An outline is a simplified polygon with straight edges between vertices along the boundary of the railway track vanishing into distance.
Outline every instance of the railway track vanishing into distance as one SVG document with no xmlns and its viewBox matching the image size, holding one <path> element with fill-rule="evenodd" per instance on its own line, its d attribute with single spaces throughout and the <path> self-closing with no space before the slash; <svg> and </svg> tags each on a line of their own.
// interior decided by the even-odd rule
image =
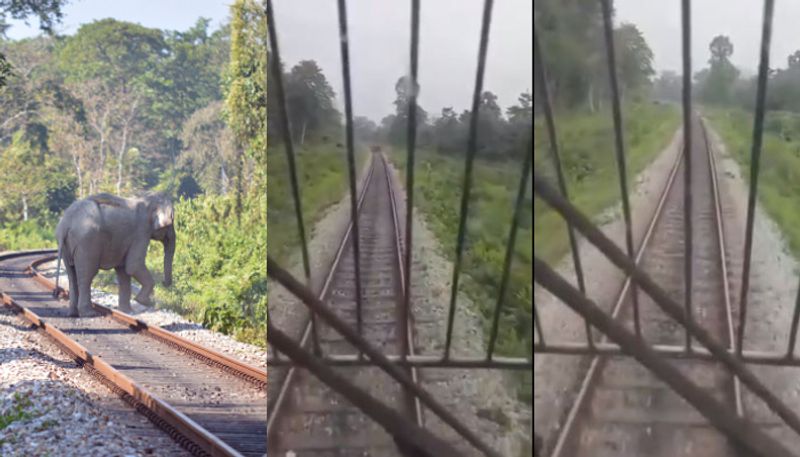
<svg viewBox="0 0 800 457">
<path fill-rule="evenodd" d="M 401 326 L 404 287 L 402 267 L 402 238 L 398 214 L 398 204 L 388 163 L 382 153 L 372 154 L 371 164 L 364 179 L 358 199 L 358 222 L 361 298 L 360 325 L 353 249 L 354 229 L 352 221 L 346 231 L 319 295 L 322 301 L 329 305 L 336 315 L 354 328 L 360 327 L 364 338 L 387 355 L 401 355 L 407 346 L 413 354 L 411 325 Z M 270 452 L 280 455 L 293 450 L 298 457 L 317 456 L 400 456 L 391 436 L 364 414 L 303 369 L 289 368 L 276 398 L 270 398 L 268 430 Z M 339 372 L 417 423 L 421 422 L 421 412 L 418 405 L 397 383 L 390 379 L 377 367 L 351 367 L 336 367 Z M 317 336 L 321 351 L 329 355 L 357 355 L 357 350 L 332 328 L 318 322 Z M 301 345 L 310 346 L 313 340 L 310 320 L 301 338 Z M 412 375 L 416 380 L 416 370 L 412 368 Z"/>
<path fill-rule="evenodd" d="M 53 250 L 10 253 L 0 255 L 0 292 L 4 305 L 13 309 L 40 331 L 46 334 L 79 364 L 194 455 L 207 456 L 236 456 L 259 457 L 266 455 L 266 371 L 241 362 L 158 327 L 150 326 L 130 315 L 98 305 L 92 304 L 102 315 L 96 318 L 80 319 L 67 317 L 66 291 L 61 290 L 58 298 L 54 298 L 55 283 L 36 268 L 41 264 L 55 259 Z"/>
<path fill-rule="evenodd" d="M 580 385 L 580 389 L 549 455 L 553 457 L 578 457 L 697 456 L 712 457 L 737 455 L 728 439 L 669 387 L 632 358 L 594 356 Z M 732 348 L 734 312 L 731 306 L 723 225 L 715 157 L 709 146 L 703 122 L 696 115 L 693 119 L 690 172 L 693 203 L 690 210 L 694 250 L 691 255 L 691 311 L 695 320 L 719 341 Z M 684 202 L 685 154 L 679 153 L 636 256 L 636 262 L 679 303 L 685 302 L 685 286 L 684 225 L 686 213 Z M 739 416 L 743 415 L 739 382 L 716 362 L 706 360 L 678 359 L 673 362 L 684 373 L 700 385 L 708 395 L 733 406 Z M 637 294 L 642 336 L 648 343 L 686 347 L 689 341 L 686 331 L 658 307 L 646 293 Z M 631 331 L 635 331 L 632 296 L 634 292 L 628 278 L 619 292 L 611 316 L 623 322 Z"/>
</svg>

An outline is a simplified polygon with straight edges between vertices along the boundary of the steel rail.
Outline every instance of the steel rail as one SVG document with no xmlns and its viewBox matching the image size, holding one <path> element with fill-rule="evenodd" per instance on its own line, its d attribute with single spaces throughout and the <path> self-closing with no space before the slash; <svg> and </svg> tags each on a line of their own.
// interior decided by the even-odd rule
<svg viewBox="0 0 800 457">
<path fill-rule="evenodd" d="M 719 248 L 723 296 L 727 320 L 728 342 L 731 349 L 734 349 L 736 344 L 733 317 L 728 278 L 726 247 L 720 195 L 715 154 L 708 140 L 708 134 L 703 119 L 698 116 L 709 163 L 714 210 L 717 232 L 718 250 Z M 734 387 L 734 400 L 737 415 L 741 417 L 745 414 L 742 402 L 741 386 L 738 378 L 733 375 Z"/>
<path fill-rule="evenodd" d="M 407 287 L 404 269 L 403 242 L 408 248 L 408 231 L 405 238 L 401 233 L 398 212 L 397 198 L 394 188 L 393 174 L 385 155 L 380 153 L 381 158 L 385 171 L 387 190 L 389 194 L 394 233 L 396 258 L 398 263 L 398 273 L 402 300 L 401 307 L 405 310 L 401 314 L 401 319 L 405 320 L 404 324 L 400 326 L 403 341 L 402 350 L 399 358 L 402 362 L 415 355 L 413 332 L 413 315 L 411 311 L 411 301 L 409 295 L 410 287 Z M 424 426 L 422 409 L 419 399 L 405 391 L 404 392 L 412 398 L 415 421 L 418 426 Z M 417 369 L 414 365 L 407 365 L 413 382 L 418 384 L 419 380 Z M 406 250 L 406 256 L 410 255 L 410 251 Z"/>
<path fill-rule="evenodd" d="M 578 415 L 582 411 L 590 389 L 602 370 L 600 352 L 597 352 L 598 357 L 593 358 L 580 386 L 578 394 L 569 411 L 557 438 L 550 457 L 559 457 L 570 440 Z M 678 150 L 672 167 L 649 224 L 634 258 L 634 264 L 639 265 L 650 242 L 656 226 L 662 215 L 668 195 L 675 181 L 680 165 L 685 157 Z M 611 314 L 612 319 L 618 319 L 630 290 L 632 290 L 632 279 L 631 275 L 627 275 L 617 296 Z M 545 352 L 539 348 L 550 347 L 550 343 L 546 344 L 534 345 L 534 352 Z M 540 339 L 543 343 L 543 332 L 540 326 L 541 324 L 537 318 Z M 593 342 L 594 345 L 601 345 L 607 342 L 607 337 L 603 337 L 599 342 Z"/>
<path fill-rule="evenodd" d="M 291 366 L 281 383 L 278 395 L 268 412 L 267 429 L 267 436 L 270 436 L 275 424 L 280 416 L 280 412 L 284 405 L 288 396 L 289 389 L 296 373 L 296 367 Z M 326 294 L 332 282 L 335 271 L 344 254 L 344 251 L 353 228 L 353 222 L 351 218 L 345 231 L 329 268 L 322 287 L 318 295 L 321 300 Z M 366 175 L 362 179 L 362 186 L 358 202 L 358 211 L 360 212 L 364 202 L 367 190 L 372 179 L 375 165 L 374 156 L 370 158 L 370 165 Z M 300 342 L 301 347 L 305 347 L 312 332 L 312 327 L 315 319 L 314 314 L 310 312 L 309 319 L 304 329 Z M 284 364 L 278 357 L 276 352 L 274 358 L 268 358 L 267 363 L 268 366 Z"/>
<path fill-rule="evenodd" d="M 165 431 L 183 447 L 195 455 L 240 457 L 241 454 L 197 423 L 117 370 L 98 356 L 93 354 L 86 348 L 54 326 L 48 323 L 31 310 L 18 304 L 9 294 L 0 291 L 0 298 L 5 306 L 17 313 L 50 338 L 82 367 L 110 388 L 160 428 Z M 29 251 L 22 253 L 16 253 L 0 255 L 0 261 L 30 255 L 36 251 Z"/>
<path fill-rule="evenodd" d="M 751 455 L 766 457 L 791 456 L 794 455 L 772 436 L 735 414 L 731 414 L 723 402 L 708 394 L 698 385 L 692 381 L 677 368 L 653 352 L 651 348 L 641 338 L 627 330 L 624 325 L 609 316 L 591 300 L 574 288 L 548 265 L 538 258 L 534 256 L 534 276 L 536 281 L 560 299 L 569 307 L 580 315 L 589 319 L 592 324 L 611 339 L 668 385 L 689 403 L 712 424 L 719 429 L 730 439 L 741 446 Z M 674 313 L 683 317 L 680 306 L 675 306 Z M 689 329 L 695 337 L 694 329 Z"/>
<path fill-rule="evenodd" d="M 741 360 L 733 356 L 702 327 L 683 313 L 679 304 L 634 263 L 604 234 L 584 215 L 566 200 L 534 170 L 534 191 L 564 218 L 571 221 L 584 236 L 619 268 L 631 275 L 641 289 L 648 293 L 659 308 L 690 331 L 693 337 L 709 350 L 729 371 L 740 378 L 742 382 L 794 431 L 800 435 L 800 417 L 765 386 Z"/>
<path fill-rule="evenodd" d="M 233 374 L 254 384 L 261 389 L 266 389 L 267 379 L 267 374 L 265 370 L 243 362 L 175 334 L 157 326 L 153 326 L 124 312 L 107 307 L 91 301 L 93 308 L 121 323 L 127 325 L 134 330 L 142 332 L 192 355 L 212 366 L 220 367 Z M 52 291 L 56 289 L 55 283 L 39 271 L 38 267 L 44 263 L 55 260 L 55 256 L 47 256 L 34 261 L 26 270 L 35 281 Z M 68 299 L 69 295 L 63 288 L 59 288 L 59 296 L 64 299 Z"/>
<path fill-rule="evenodd" d="M 379 350 L 371 343 L 355 332 L 311 291 L 300 283 L 289 273 L 268 256 L 267 261 L 267 274 L 281 285 L 303 301 L 309 309 L 320 317 L 331 327 L 339 333 L 351 344 L 360 350 L 379 368 L 419 398 L 421 402 L 469 443 L 489 456 L 500 456 L 484 440 L 471 430 L 451 412 L 444 407 L 426 390 L 413 382 L 408 374 L 397 365 L 393 363 Z"/>
<path fill-rule="evenodd" d="M 487 360 L 485 356 L 459 357 L 451 357 L 447 359 L 437 355 L 411 354 L 404 358 L 398 355 L 386 354 L 387 359 L 397 365 L 413 369 L 426 368 L 448 368 L 455 369 L 474 368 L 493 369 L 532 370 L 532 360 L 527 358 L 494 356 L 491 360 Z M 317 358 L 330 365 L 343 366 L 374 366 L 372 362 L 354 354 L 327 354 Z M 292 366 L 292 362 L 282 358 L 277 360 L 269 360 L 269 366 Z M 539 351 L 536 344 L 536 352 L 547 352 L 549 351 Z M 557 351 L 559 347 L 553 353 L 563 353 Z M 416 381 L 412 372 L 412 380 Z M 585 355 L 586 352 L 579 352 Z M 800 358 L 797 363 L 800 365 Z"/>
</svg>

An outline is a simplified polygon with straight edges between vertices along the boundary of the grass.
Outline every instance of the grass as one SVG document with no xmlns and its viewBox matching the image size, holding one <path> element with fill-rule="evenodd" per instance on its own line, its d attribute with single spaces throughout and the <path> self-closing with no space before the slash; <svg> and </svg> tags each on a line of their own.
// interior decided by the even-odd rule
<svg viewBox="0 0 800 457">
<path fill-rule="evenodd" d="M 791 251 L 796 257 L 800 256 L 800 213 L 797 209 L 800 205 L 800 115 L 786 112 L 768 112 L 765 116 L 758 185 L 758 198 L 769 216 L 777 223 L 788 243 Z M 749 180 L 753 122 L 753 113 L 739 109 L 705 108 L 704 112 L 714 128 L 721 136 L 729 153 L 741 166 L 743 175 Z"/>
<path fill-rule="evenodd" d="M 312 227 L 324 216 L 325 210 L 342 199 L 348 187 L 348 176 L 345 150 L 330 142 L 308 141 L 304 146 L 295 145 L 296 163 L 304 223 L 306 232 L 306 241 L 310 239 Z M 300 248 L 300 241 L 291 189 L 288 163 L 283 145 L 270 146 L 269 162 L 267 167 L 268 187 L 269 255 L 281 264 L 287 265 Z M 357 150 L 357 169 L 360 170 L 368 156 L 363 148 Z"/>
<path fill-rule="evenodd" d="M 23 396 L 18 393 L 14 393 L 10 408 L 5 411 L 0 412 L 0 430 L 3 430 L 14 422 L 22 420 L 28 420 L 38 415 L 37 412 L 32 410 L 32 402 L 28 398 Z"/>
<path fill-rule="evenodd" d="M 488 336 L 497 299 L 515 197 L 521 176 L 522 157 L 503 163 L 475 160 L 474 177 L 459 291 L 466 294 L 476 305 L 483 319 L 484 333 Z M 451 261 L 455 260 L 456 236 L 458 230 L 463 168 L 463 158 L 441 154 L 428 150 L 418 150 L 417 154 L 415 180 L 415 205 L 440 243 L 441 254 Z M 518 231 L 507 293 L 501 318 L 496 354 L 529 357 L 531 347 L 532 259 L 533 255 L 531 197 L 528 191 Z M 530 403 L 530 374 L 526 373 L 519 391 L 520 398 Z M 401 170 L 405 169 L 405 151 L 396 150 L 392 158 Z M 441 300 L 449 300 L 449 289 Z"/>
<path fill-rule="evenodd" d="M 571 201 L 588 216 L 594 217 L 620 200 L 619 176 L 615 156 L 613 125 L 610 112 L 599 112 L 594 114 L 580 113 L 558 115 L 556 121 L 557 134 L 562 164 Z M 627 173 L 627 181 L 630 189 L 637 174 L 646 167 L 669 142 L 678 127 L 680 115 L 676 106 L 659 104 L 626 104 L 622 109 Z M 534 199 L 535 236 L 534 245 L 538 257 L 552 264 L 568 253 L 569 247 L 565 224 L 560 216 L 539 199 Z M 549 142 L 543 119 L 537 119 L 534 126 L 534 166 L 537 172 L 550 176 L 556 182 L 549 147 Z"/>
</svg>

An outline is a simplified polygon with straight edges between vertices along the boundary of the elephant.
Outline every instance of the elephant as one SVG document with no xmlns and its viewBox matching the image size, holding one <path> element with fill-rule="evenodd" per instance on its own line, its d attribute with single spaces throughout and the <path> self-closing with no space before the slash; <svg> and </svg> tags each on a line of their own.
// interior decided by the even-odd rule
<svg viewBox="0 0 800 457">
<path fill-rule="evenodd" d="M 56 239 L 58 243 L 58 264 L 60 268 L 62 258 L 67 273 L 69 285 L 69 317 L 90 317 L 95 315 L 91 305 L 91 284 L 100 269 L 109 270 L 114 268 L 118 281 L 118 306 L 121 311 L 130 313 L 131 277 L 135 278 L 142 286 L 135 299 L 144 305 L 152 306 L 152 294 L 155 282 L 145 263 L 146 254 L 151 240 L 160 241 L 164 247 L 164 285 L 168 287 L 172 285 L 172 271 L 176 242 L 173 204 L 167 196 L 159 193 L 149 193 L 141 197 L 127 198 L 101 193 L 73 202 L 65 211 L 56 228 Z"/>
</svg>

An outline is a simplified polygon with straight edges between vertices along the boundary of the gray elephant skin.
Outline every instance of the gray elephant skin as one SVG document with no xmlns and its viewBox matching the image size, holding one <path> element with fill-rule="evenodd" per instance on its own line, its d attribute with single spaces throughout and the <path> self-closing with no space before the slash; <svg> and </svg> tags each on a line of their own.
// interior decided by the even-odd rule
<svg viewBox="0 0 800 457">
<path fill-rule="evenodd" d="M 147 250 L 151 240 L 161 241 L 164 247 L 164 286 L 170 286 L 172 282 L 172 270 L 176 239 L 174 224 L 174 209 L 171 200 L 162 194 L 151 194 L 135 198 L 123 198 L 108 194 L 97 194 L 73 203 L 67 208 L 56 228 L 59 256 L 63 261 L 69 281 L 69 316 L 74 317 L 86 317 L 95 315 L 91 305 L 91 284 L 100 269 L 116 271 L 119 287 L 119 309 L 124 312 L 130 312 L 131 278 L 135 278 L 142 286 L 135 299 L 145 305 L 152 305 L 152 294 L 155 282 L 145 263 Z"/>
</svg>

